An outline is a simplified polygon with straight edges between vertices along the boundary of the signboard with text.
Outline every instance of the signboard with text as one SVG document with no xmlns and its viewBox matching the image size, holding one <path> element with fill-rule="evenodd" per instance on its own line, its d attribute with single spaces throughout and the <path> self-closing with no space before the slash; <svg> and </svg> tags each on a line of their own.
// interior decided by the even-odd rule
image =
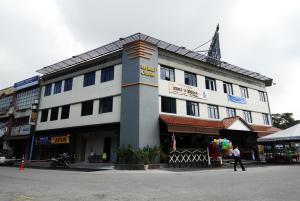
<svg viewBox="0 0 300 201">
<path fill-rule="evenodd" d="M 196 98 L 203 99 L 207 100 L 208 96 L 207 97 L 207 92 L 208 91 L 199 89 L 196 87 L 190 86 L 178 84 L 176 83 L 169 83 L 169 92 L 175 94 L 183 95 L 184 96 L 188 96 Z"/>
</svg>

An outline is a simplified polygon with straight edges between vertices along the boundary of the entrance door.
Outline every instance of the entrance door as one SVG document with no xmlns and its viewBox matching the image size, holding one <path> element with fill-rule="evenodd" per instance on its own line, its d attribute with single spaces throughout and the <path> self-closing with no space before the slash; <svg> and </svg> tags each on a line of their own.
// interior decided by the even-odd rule
<svg viewBox="0 0 300 201">
<path fill-rule="evenodd" d="M 104 140 L 104 153 L 106 153 L 107 157 L 105 161 L 103 162 L 107 162 L 110 161 L 111 146 L 111 137 L 105 137 Z"/>
</svg>

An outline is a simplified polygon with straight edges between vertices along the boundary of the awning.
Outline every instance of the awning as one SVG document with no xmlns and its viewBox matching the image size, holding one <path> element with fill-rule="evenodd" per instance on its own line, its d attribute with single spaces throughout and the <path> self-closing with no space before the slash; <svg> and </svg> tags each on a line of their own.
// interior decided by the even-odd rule
<svg viewBox="0 0 300 201">
<path fill-rule="evenodd" d="M 17 136 L 4 136 L 4 140 L 17 140 L 30 139 L 32 135 L 21 135 Z"/>
<path fill-rule="evenodd" d="M 228 129 L 248 131 L 256 132 L 258 135 L 260 137 L 268 135 L 278 131 L 280 129 L 273 127 L 269 126 L 253 125 L 247 124 L 241 117 L 237 116 L 235 117 L 225 118 L 221 121 L 212 120 L 196 119 L 198 118 L 181 117 L 173 115 L 169 115 L 161 114 L 160 119 L 166 126 L 168 132 L 173 133 L 171 132 L 182 133 L 202 134 L 211 135 L 219 135 L 219 129 Z"/>
<path fill-rule="evenodd" d="M 256 141 L 261 142 L 271 142 L 288 141 L 300 141 L 300 124 L 295 125 L 287 129 L 279 131 L 275 133 L 261 138 Z"/>
</svg>

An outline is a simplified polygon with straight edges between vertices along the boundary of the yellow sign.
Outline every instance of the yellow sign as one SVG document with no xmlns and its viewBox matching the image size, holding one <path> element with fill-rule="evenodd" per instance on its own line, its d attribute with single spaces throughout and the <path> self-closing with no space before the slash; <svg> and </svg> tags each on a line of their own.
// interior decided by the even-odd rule
<svg viewBox="0 0 300 201">
<path fill-rule="evenodd" d="M 141 75 L 143 75 L 151 77 L 155 77 L 156 68 L 150 67 L 146 65 L 140 65 L 141 73 Z"/>
<path fill-rule="evenodd" d="M 69 136 L 70 136 L 68 133 L 67 135 L 59 136 L 51 137 L 51 144 L 68 144 L 69 142 Z"/>
</svg>

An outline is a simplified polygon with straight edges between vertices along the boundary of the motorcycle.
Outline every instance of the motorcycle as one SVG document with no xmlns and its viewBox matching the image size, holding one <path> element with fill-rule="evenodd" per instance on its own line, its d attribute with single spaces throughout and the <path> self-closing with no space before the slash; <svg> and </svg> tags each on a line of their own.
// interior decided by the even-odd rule
<svg viewBox="0 0 300 201">
<path fill-rule="evenodd" d="M 60 167 L 65 168 L 69 168 L 71 163 L 73 162 L 73 157 L 72 155 L 67 153 L 62 153 L 64 154 L 60 154 L 59 157 L 51 157 L 50 160 L 50 168 L 55 168 Z"/>
</svg>

